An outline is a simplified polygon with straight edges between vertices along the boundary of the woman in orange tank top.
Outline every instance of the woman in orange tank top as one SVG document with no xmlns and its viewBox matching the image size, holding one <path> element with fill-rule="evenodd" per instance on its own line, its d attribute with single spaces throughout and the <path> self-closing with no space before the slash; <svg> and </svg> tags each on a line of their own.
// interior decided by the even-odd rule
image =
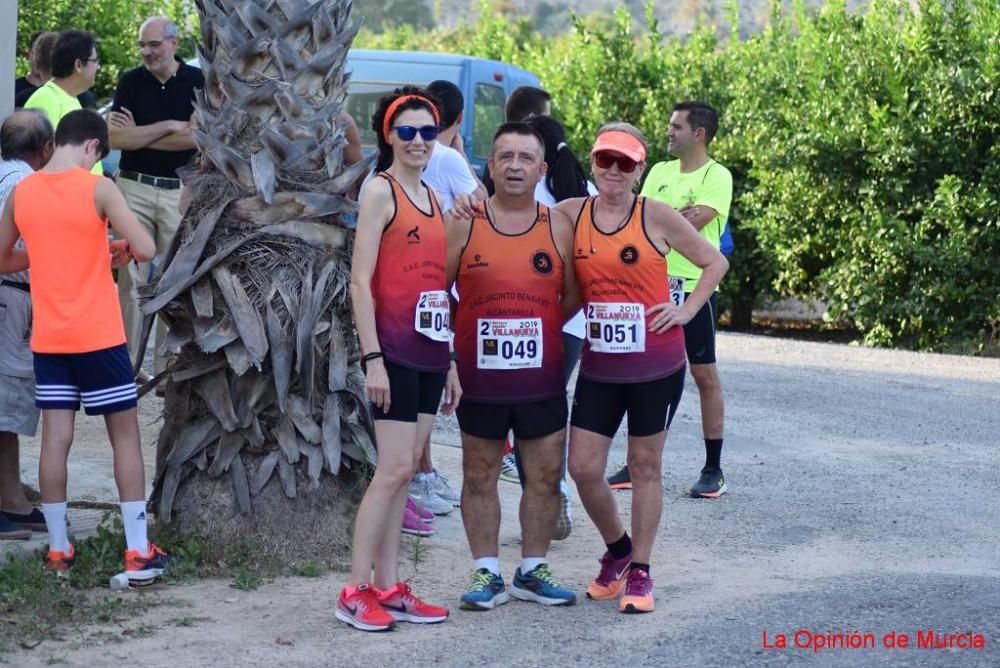
<svg viewBox="0 0 1000 668">
<path fill-rule="evenodd" d="M 380 150 L 377 174 L 362 190 L 352 262 L 352 301 L 376 432 L 378 461 L 354 523 L 351 583 L 341 591 L 334 616 L 356 628 L 369 631 L 387 630 L 397 621 L 428 623 L 445 621 L 448 609 L 426 604 L 412 594 L 407 583 L 398 581 L 398 552 L 408 487 L 444 391 L 443 413 L 453 412 L 461 393 L 454 365 L 450 361 L 449 297 L 445 289 L 446 239 L 444 223 L 434 192 L 420 180 L 439 131 L 438 110 L 421 89 L 404 88 L 382 98 L 373 120 Z"/>
<path fill-rule="evenodd" d="M 655 608 L 649 562 L 662 507 L 662 452 L 668 428 L 682 393 L 686 359 L 682 326 L 696 314 L 728 269 L 727 261 L 686 219 L 665 204 L 634 195 L 645 165 L 646 142 L 640 131 L 626 123 L 611 123 L 600 129 L 591 153 L 592 169 L 599 195 L 563 201 L 556 207 L 576 219 L 574 263 L 587 322 L 585 347 L 574 398 L 571 425 L 569 467 L 584 505 L 607 546 L 598 576 L 588 585 L 587 596 L 599 600 L 618 599 L 621 612 L 650 612 Z M 625 531 L 605 473 L 611 442 L 624 416 L 628 416 L 628 463 L 633 485 L 632 537 Z M 688 301 L 678 308 L 669 300 L 666 254 L 673 247 L 705 271 Z"/>
</svg>

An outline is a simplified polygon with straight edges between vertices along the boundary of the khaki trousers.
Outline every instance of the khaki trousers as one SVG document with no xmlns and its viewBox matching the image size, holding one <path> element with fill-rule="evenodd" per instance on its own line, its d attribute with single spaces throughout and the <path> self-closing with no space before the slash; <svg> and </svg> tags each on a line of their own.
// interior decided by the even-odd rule
<svg viewBox="0 0 1000 668">
<path fill-rule="evenodd" d="M 130 180 L 119 178 L 117 184 L 131 210 L 155 241 L 157 260 L 161 259 L 169 246 L 180 224 L 181 216 L 178 207 L 180 191 L 158 188 Z M 118 291 L 130 358 L 135 364 L 142 328 L 143 316 L 139 308 L 138 287 L 148 282 L 152 263 L 148 262 L 136 264 L 132 262 L 118 272 Z M 166 336 L 166 327 L 158 318 L 156 327 L 147 348 L 151 345 L 156 352 L 154 360 L 155 374 L 165 370 L 166 360 L 157 353 Z"/>
</svg>

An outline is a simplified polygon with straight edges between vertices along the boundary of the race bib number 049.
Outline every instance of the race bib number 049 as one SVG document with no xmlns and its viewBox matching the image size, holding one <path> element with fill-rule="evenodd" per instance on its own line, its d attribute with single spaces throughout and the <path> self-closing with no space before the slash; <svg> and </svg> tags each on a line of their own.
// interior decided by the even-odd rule
<svg viewBox="0 0 1000 668">
<path fill-rule="evenodd" d="M 587 307 L 587 335 L 591 351 L 605 353 L 636 353 L 645 351 L 645 337 L 646 329 L 644 308 L 642 304 L 634 303 L 589 303 Z"/>
<path fill-rule="evenodd" d="M 668 278 L 670 300 L 677 308 L 684 304 L 686 295 L 684 291 L 685 279 L 681 278 L 672 277 Z"/>
<path fill-rule="evenodd" d="M 512 370 L 541 367 L 543 347 L 542 322 L 540 318 L 525 318 L 521 319 L 478 319 L 477 352 L 477 368 L 491 370 Z"/>
<path fill-rule="evenodd" d="M 447 292 L 443 290 L 437 291 L 425 291 L 420 294 L 416 307 L 414 327 L 417 332 L 435 341 L 446 342 L 451 339 L 450 324 L 450 306 Z"/>
</svg>

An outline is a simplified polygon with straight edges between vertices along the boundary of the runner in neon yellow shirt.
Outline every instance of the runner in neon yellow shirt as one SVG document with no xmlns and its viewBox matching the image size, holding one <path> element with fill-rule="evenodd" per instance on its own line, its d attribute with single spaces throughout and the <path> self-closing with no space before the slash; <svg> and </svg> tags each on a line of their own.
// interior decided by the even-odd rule
<svg viewBox="0 0 1000 668">
<path fill-rule="evenodd" d="M 82 109 L 77 96 L 89 89 L 93 84 L 100 64 L 96 49 L 96 41 L 91 33 L 78 30 L 67 30 L 60 33 L 52 52 L 51 61 L 52 79 L 41 86 L 30 96 L 23 107 L 27 109 L 37 108 L 47 114 L 53 127 L 57 128 L 62 117 L 72 111 Z M 94 174 L 103 175 L 103 169 L 100 160 L 90 169 Z"/>
<path fill-rule="evenodd" d="M 683 214 L 705 238 L 717 248 L 728 217 L 732 198 L 732 176 L 728 169 L 709 157 L 707 147 L 718 129 L 718 116 L 714 109 L 701 102 L 684 102 L 675 106 L 668 130 L 668 150 L 677 160 L 658 163 L 651 168 L 642 189 L 642 195 L 668 204 Z M 720 464 L 724 422 L 724 398 L 716 365 L 715 336 L 717 313 L 717 296 L 713 295 L 684 328 L 689 367 L 699 389 L 706 454 L 706 462 L 699 480 L 689 491 L 692 496 L 700 498 L 717 498 L 727 490 Z M 678 307 L 697 285 L 701 270 L 676 251 L 671 251 L 666 258 L 671 286 L 671 298 Z M 608 479 L 613 488 L 630 486 L 629 474 L 623 469 Z"/>
</svg>

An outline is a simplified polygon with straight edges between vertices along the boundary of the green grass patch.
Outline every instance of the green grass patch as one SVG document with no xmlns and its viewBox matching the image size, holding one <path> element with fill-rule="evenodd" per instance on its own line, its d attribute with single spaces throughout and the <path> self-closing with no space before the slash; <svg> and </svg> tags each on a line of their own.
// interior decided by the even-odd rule
<svg viewBox="0 0 1000 668">
<path fill-rule="evenodd" d="M 41 555 L 27 557 L 10 555 L 0 569 L 0 663 L 8 652 L 37 649 L 44 641 L 73 639 L 88 644 L 103 644 L 150 636 L 165 626 L 188 627 L 210 619 L 188 615 L 176 617 L 163 624 L 154 624 L 142 619 L 147 610 L 162 606 L 181 607 L 189 604 L 186 600 L 169 597 L 163 585 L 148 590 L 113 592 L 108 587 L 109 578 L 122 570 L 125 543 L 121 516 L 110 510 L 103 518 L 94 536 L 74 542 L 76 557 L 75 566 L 63 577 L 44 571 Z M 202 578 L 219 577 L 231 579 L 233 588 L 246 591 L 254 590 L 274 578 L 284 576 L 319 577 L 331 571 L 341 571 L 344 564 L 312 561 L 286 563 L 269 551 L 259 539 L 246 536 L 217 549 L 198 538 L 152 528 L 150 538 L 176 560 L 162 579 L 165 585 L 190 583 Z M 44 660 L 60 662 L 62 657 L 54 655 Z"/>
</svg>

